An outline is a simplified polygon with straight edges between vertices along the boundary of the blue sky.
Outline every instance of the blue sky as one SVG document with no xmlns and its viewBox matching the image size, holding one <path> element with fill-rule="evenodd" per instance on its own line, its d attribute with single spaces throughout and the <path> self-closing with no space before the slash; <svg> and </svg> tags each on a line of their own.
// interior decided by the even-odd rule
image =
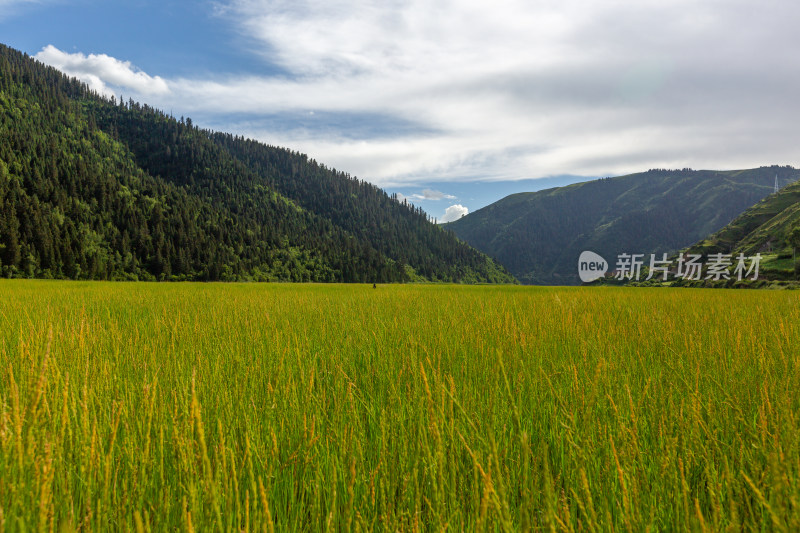
<svg viewBox="0 0 800 533">
<path fill-rule="evenodd" d="M 86 0 L 68 1 L 0 1 L 0 8 L 4 7 L 5 15 L 0 15 L 0 34 L 4 43 L 34 55 L 48 44 L 68 53 L 105 54 L 131 63 L 143 71 L 168 78 L 204 74 L 223 73 L 232 74 L 254 72 L 269 74 L 277 72 L 256 55 L 245 52 L 249 42 L 236 32 L 235 26 L 216 15 L 214 3 L 202 0 L 194 2 L 169 0 L 159 1 L 136 0 L 123 2 Z"/>
<path fill-rule="evenodd" d="M 587 0 L 500 0 L 492 3 L 474 0 L 208 0 L 190 1 L 0 0 L 0 40 L 89 83 L 98 91 L 130 97 L 192 119 L 201 126 L 240 134 L 307 153 L 317 160 L 403 195 L 438 219 L 453 218 L 515 192 L 543 188 L 598 176 L 618 175 L 655 168 L 747 168 L 772 164 L 800 165 L 796 147 L 800 86 L 800 34 L 795 27 L 800 7 L 790 0 L 653 0 L 596 2 Z"/>
</svg>

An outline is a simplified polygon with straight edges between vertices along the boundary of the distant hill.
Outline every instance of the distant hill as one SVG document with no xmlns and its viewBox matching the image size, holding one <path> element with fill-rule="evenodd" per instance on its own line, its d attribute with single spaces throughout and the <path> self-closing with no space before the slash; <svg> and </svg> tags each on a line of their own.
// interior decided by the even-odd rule
<svg viewBox="0 0 800 533">
<path fill-rule="evenodd" d="M 800 171 L 791 167 L 772 166 L 755 169 L 731 171 L 656 170 L 624 176 L 597 180 L 530 193 L 514 194 L 447 225 L 460 238 L 498 260 L 524 284 L 578 284 L 577 258 L 584 249 L 596 252 L 613 264 L 619 253 L 670 253 L 689 245 L 720 229 L 742 212 L 772 192 L 777 174 L 781 187 L 800 179 Z"/>
<path fill-rule="evenodd" d="M 741 253 L 750 258 L 759 252 L 762 256 L 759 279 L 787 280 L 800 279 L 800 182 L 795 182 L 783 188 L 777 193 L 769 195 L 748 209 L 723 228 L 686 249 L 687 253 L 700 254 L 706 257 L 710 254 L 721 253 L 737 256 Z"/>
<path fill-rule="evenodd" d="M 369 282 L 436 281 L 467 282 L 514 282 L 508 271 L 432 222 L 422 210 L 399 202 L 377 187 L 316 162 L 299 153 L 226 134 L 199 129 L 188 118 L 178 120 L 144 104 L 106 99 L 90 91 L 85 85 L 10 48 L 0 45 L 0 274 L 7 277 L 44 277 L 86 279 L 194 280 L 256 280 Z"/>
</svg>

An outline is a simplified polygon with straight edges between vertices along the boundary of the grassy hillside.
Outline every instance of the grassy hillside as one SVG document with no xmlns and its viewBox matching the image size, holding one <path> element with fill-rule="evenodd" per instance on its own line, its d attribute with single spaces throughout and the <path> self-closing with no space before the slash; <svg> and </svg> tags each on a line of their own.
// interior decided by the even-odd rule
<svg viewBox="0 0 800 533">
<path fill-rule="evenodd" d="M 800 171 L 789 167 L 763 167 L 758 169 L 731 171 L 653 170 L 643 173 L 604 179 L 530 193 L 514 194 L 446 226 L 462 239 L 500 261 L 522 282 L 538 284 L 578 284 L 577 259 L 582 250 L 593 250 L 613 263 L 619 253 L 659 253 L 675 251 L 700 239 L 722 227 L 747 208 L 772 192 L 776 173 L 782 186 L 800 179 Z"/>
<path fill-rule="evenodd" d="M 172 531 L 350 531 L 797 531 L 800 527 L 800 371 L 795 342 L 800 336 L 800 310 L 795 293 L 656 289 L 418 286 L 103 283 L 1 280 L 0 293 L 0 527 L 6 531 Z"/>
<path fill-rule="evenodd" d="M 790 280 L 800 278 L 800 182 L 782 188 L 779 192 L 768 196 L 747 210 L 723 228 L 685 250 L 688 253 L 707 255 L 715 253 L 732 254 L 736 256 L 741 253 L 748 257 L 760 253 L 763 258 L 759 277 L 767 279 Z"/>
<path fill-rule="evenodd" d="M 399 204 L 378 188 L 317 163 L 298 153 L 196 128 L 189 119 L 177 120 L 144 104 L 102 99 L 80 83 L 0 44 L 0 273 L 7 277 L 47 277 L 83 279 L 252 280 L 390 282 L 417 280 L 464 282 L 510 282 L 514 279 L 500 266 L 429 221 L 421 210 Z"/>
</svg>

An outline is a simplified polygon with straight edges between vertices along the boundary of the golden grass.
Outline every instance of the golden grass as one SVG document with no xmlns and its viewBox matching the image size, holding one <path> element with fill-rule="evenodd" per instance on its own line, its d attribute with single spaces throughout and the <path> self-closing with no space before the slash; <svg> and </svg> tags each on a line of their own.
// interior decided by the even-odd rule
<svg viewBox="0 0 800 533">
<path fill-rule="evenodd" d="M 117 531 L 477 530 L 626 531 L 701 530 L 800 530 L 800 372 L 800 292 L 587 288 L 205 284 L 155 284 L 6 281 L 0 282 L 0 530 Z"/>
</svg>

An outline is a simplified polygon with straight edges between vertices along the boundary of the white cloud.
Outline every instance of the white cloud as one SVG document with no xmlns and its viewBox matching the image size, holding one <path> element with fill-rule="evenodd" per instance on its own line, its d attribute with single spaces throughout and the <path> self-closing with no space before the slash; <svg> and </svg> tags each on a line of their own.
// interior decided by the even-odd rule
<svg viewBox="0 0 800 533">
<path fill-rule="evenodd" d="M 281 138 L 333 165 L 381 184 L 456 179 L 512 179 L 568 173 L 599 175 L 629 172 L 652 167 L 737 167 L 773 163 L 799 163 L 793 144 L 795 125 L 800 117 L 795 95 L 800 84 L 799 34 L 793 28 L 800 6 L 791 0 L 774 0 L 760 5 L 722 0 L 660 0 L 593 2 L 582 0 L 504 0 L 494 3 L 475 0 L 391 0 L 233 0 L 225 3 L 225 15 L 259 43 L 264 60 L 281 67 L 286 74 L 278 78 L 219 79 L 200 84 L 185 80 L 194 102 L 225 111 L 268 113 L 313 109 L 339 113 L 368 112 L 397 117 L 417 125 L 424 133 L 405 132 L 390 138 L 353 140 L 307 129 L 276 131 L 253 129 L 250 133 L 268 142 Z M 766 128 L 771 135 L 755 135 Z"/>
<path fill-rule="evenodd" d="M 423 189 L 421 193 L 415 193 L 408 195 L 398 192 L 396 192 L 397 199 L 401 204 L 405 201 L 419 206 L 421 201 L 439 201 L 444 199 L 453 200 L 457 198 L 456 196 L 444 193 L 440 191 L 431 189 Z"/>
<path fill-rule="evenodd" d="M 469 212 L 468 208 L 460 204 L 454 204 L 447 208 L 443 217 L 438 221 L 441 223 L 453 222 L 468 214 Z"/>
<path fill-rule="evenodd" d="M 422 194 L 416 194 L 412 195 L 414 198 L 422 200 L 432 200 L 436 201 L 444 199 L 455 199 L 456 197 L 452 195 L 446 194 L 440 191 L 429 189 L 423 189 Z"/>
<path fill-rule="evenodd" d="M 105 54 L 91 54 L 87 56 L 82 53 L 66 53 L 51 45 L 47 45 L 34 57 L 43 63 L 54 67 L 71 76 L 79 78 L 97 92 L 109 96 L 114 95 L 119 89 L 125 89 L 142 96 L 153 96 L 164 95 L 169 92 L 169 87 L 166 81 L 158 76 L 151 76 L 133 67 L 130 62 L 119 60 Z"/>
<path fill-rule="evenodd" d="M 104 91 L 121 86 L 145 96 L 150 104 L 194 117 L 195 122 L 305 152 L 317 160 L 383 186 L 462 180 L 522 179 L 564 174 L 613 175 L 656 167 L 741 168 L 775 163 L 800 165 L 795 144 L 800 108 L 796 103 L 800 80 L 800 35 L 793 26 L 800 15 L 800 4 L 791 0 L 770 0 L 760 3 L 725 0 L 657 0 L 592 2 L 587 0 L 500 0 L 490 3 L 480 0 L 220 0 L 214 4 L 216 15 L 239 30 L 250 47 L 281 74 L 207 75 L 166 80 L 137 71 L 129 63 L 104 55 L 67 54 L 48 46 L 39 57 Z M 279 115 L 314 118 L 305 121 L 265 124 L 263 118 Z M 353 127 L 366 120 L 383 127 L 380 136 Z"/>
</svg>

